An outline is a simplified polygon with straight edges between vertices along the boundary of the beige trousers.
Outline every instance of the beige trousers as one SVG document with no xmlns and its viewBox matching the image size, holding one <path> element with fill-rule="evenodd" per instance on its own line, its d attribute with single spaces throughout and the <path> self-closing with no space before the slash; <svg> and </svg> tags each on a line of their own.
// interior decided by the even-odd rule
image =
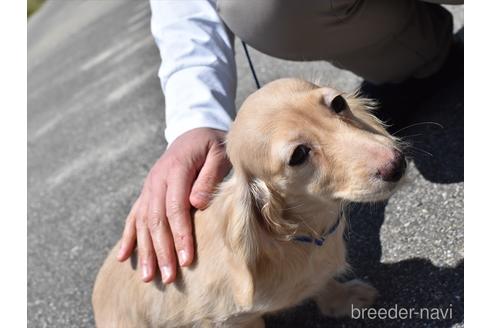
<svg viewBox="0 0 492 328">
<path fill-rule="evenodd" d="M 369 81 L 376 83 L 397 82 L 410 77 L 426 77 L 437 71 L 444 62 L 452 41 L 452 15 L 439 4 L 415 0 L 218 0 L 218 10 L 223 20 L 232 32 L 251 46 L 264 53 L 279 58 L 302 61 L 326 60 L 341 68 L 349 70 Z M 431 2 L 459 4 L 464 1 L 443 1 Z"/>
</svg>

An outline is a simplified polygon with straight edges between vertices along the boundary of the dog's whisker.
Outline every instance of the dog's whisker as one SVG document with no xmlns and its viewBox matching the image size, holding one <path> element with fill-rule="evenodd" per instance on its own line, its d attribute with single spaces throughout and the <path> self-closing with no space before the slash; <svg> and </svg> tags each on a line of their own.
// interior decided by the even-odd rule
<svg viewBox="0 0 492 328">
<path fill-rule="evenodd" d="M 347 201 L 342 200 L 340 203 L 340 207 L 339 211 L 341 212 L 343 216 L 343 220 L 345 221 L 346 225 L 346 232 L 347 236 L 348 236 L 351 230 L 350 227 L 349 216 L 350 218 L 349 211 L 349 207 L 350 203 Z"/>
<path fill-rule="evenodd" d="M 308 229 L 309 230 L 310 230 L 312 234 L 313 232 L 313 235 L 318 236 L 318 232 L 307 223 L 302 217 L 303 216 L 296 216 L 296 218 L 298 218 Z"/>
<path fill-rule="evenodd" d="M 421 133 L 419 134 L 406 135 L 399 138 L 399 139 L 404 140 L 406 138 L 410 138 L 419 136 L 423 136 L 424 134 Z"/>
<path fill-rule="evenodd" d="M 428 124 L 431 125 L 435 125 L 443 129 L 445 127 L 441 124 L 436 122 L 429 121 L 425 121 L 427 122 L 420 122 L 414 123 L 408 126 L 404 127 L 393 133 L 394 134 L 396 135 L 397 134 L 412 127 Z"/>
<path fill-rule="evenodd" d="M 291 210 L 301 207 L 305 205 L 304 203 L 299 203 L 298 205 L 290 206 L 291 207 L 286 207 L 285 210 Z"/>
<path fill-rule="evenodd" d="M 419 151 L 424 154 L 426 154 L 432 157 L 434 156 L 433 154 L 429 152 L 414 146 L 409 146 L 408 145 L 409 149 L 413 149 L 414 150 Z"/>
<path fill-rule="evenodd" d="M 418 151 L 421 153 L 431 156 L 433 156 L 433 154 L 422 149 L 407 141 L 402 140 L 402 141 L 399 142 L 399 144 L 402 150 L 408 155 L 414 155 L 418 154 L 415 152 Z"/>
</svg>

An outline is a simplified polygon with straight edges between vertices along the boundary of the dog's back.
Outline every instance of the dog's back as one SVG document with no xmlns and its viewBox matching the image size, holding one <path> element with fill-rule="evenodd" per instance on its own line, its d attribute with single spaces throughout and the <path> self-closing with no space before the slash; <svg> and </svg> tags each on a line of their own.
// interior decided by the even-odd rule
<svg viewBox="0 0 492 328">
<path fill-rule="evenodd" d="M 230 245 L 229 232 L 234 222 L 232 190 L 234 184 L 226 182 L 222 186 L 222 190 L 206 210 L 195 212 L 193 217 L 196 248 L 196 259 L 191 267 L 181 268 L 175 283 L 165 286 L 158 275 L 152 283 L 144 283 L 141 279 L 141 273 L 137 267 L 136 251 L 131 258 L 123 263 L 117 261 L 118 243 L 112 250 L 101 268 L 96 280 L 92 299 L 96 324 L 100 328 L 115 327 L 177 327 L 199 325 L 200 327 L 219 322 L 231 322 L 240 321 L 248 317 L 251 310 L 253 293 L 251 274 L 243 257 L 239 256 Z"/>
<path fill-rule="evenodd" d="M 197 212 L 194 219 L 195 224 L 197 251 L 195 264 L 189 268 L 182 269 L 175 283 L 168 285 L 164 285 L 158 276 L 150 283 L 141 282 L 141 273 L 137 267 L 136 251 L 131 259 L 123 263 L 117 261 L 117 253 L 119 242 L 111 251 L 97 276 L 92 299 L 96 323 L 98 327 L 168 327 L 181 326 L 204 320 L 208 317 L 214 317 L 214 312 L 229 313 L 235 311 L 235 304 L 231 297 L 229 280 L 226 276 L 230 265 L 229 256 L 220 232 L 222 220 L 213 220 L 203 214 L 214 211 L 212 207 L 204 212 Z M 205 225 L 204 219 L 209 221 Z M 201 259 L 210 259 L 205 261 Z"/>
</svg>

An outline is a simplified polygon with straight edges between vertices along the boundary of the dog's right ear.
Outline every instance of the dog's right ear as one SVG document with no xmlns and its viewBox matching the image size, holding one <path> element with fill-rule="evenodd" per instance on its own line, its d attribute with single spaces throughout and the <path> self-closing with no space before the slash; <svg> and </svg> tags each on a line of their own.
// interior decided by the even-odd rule
<svg viewBox="0 0 492 328">
<path fill-rule="evenodd" d="M 231 258 L 229 259 L 230 279 L 233 291 L 234 299 L 237 304 L 245 309 L 249 308 L 253 305 L 255 264 L 259 254 L 258 244 L 259 232 L 258 220 L 256 218 L 256 205 L 246 178 L 236 172 L 229 181 L 233 198 L 231 214 L 227 222 L 226 242 L 231 251 Z"/>
<path fill-rule="evenodd" d="M 246 306 L 252 304 L 254 292 L 254 279 L 256 263 L 261 253 L 265 253 L 267 250 L 259 248 L 260 240 L 267 234 L 274 239 L 282 239 L 289 236 L 295 229 L 295 225 L 282 219 L 282 212 L 284 207 L 281 196 L 276 193 L 263 181 L 257 178 L 252 178 L 236 167 L 235 175 L 228 182 L 232 184 L 234 199 L 232 214 L 228 221 L 227 232 L 228 245 L 235 256 L 233 263 L 233 284 L 235 288 L 235 298 L 239 305 Z"/>
<path fill-rule="evenodd" d="M 269 238 L 280 240 L 288 240 L 297 228 L 297 224 L 289 221 L 284 217 L 283 212 L 285 207 L 281 195 L 259 178 L 251 178 L 236 171 L 231 182 L 234 184 L 234 191 L 235 199 L 233 219 L 229 220 L 228 233 L 233 250 L 243 255 L 248 264 L 253 265 L 259 254 L 258 243 L 261 236 L 268 235 Z"/>
<path fill-rule="evenodd" d="M 235 190 L 235 195 L 234 218 L 230 220 L 228 228 L 229 230 L 230 243 L 234 249 L 244 256 L 248 263 L 253 264 L 259 254 L 258 243 L 261 234 L 266 234 L 275 239 L 283 239 L 287 240 L 297 227 L 297 225 L 286 220 L 283 216 L 283 211 L 285 207 L 281 196 L 270 187 L 263 180 L 256 178 L 251 178 L 243 174 L 236 172 L 233 179 Z"/>
<path fill-rule="evenodd" d="M 258 209 L 257 202 L 254 195 L 254 189 L 251 188 L 247 178 L 243 175 L 236 172 L 229 182 L 233 184 L 234 194 L 232 216 L 229 220 L 227 228 L 228 243 L 233 253 L 238 254 L 246 262 L 248 266 L 253 266 L 258 255 L 257 241 L 260 231 L 258 216 Z"/>
</svg>

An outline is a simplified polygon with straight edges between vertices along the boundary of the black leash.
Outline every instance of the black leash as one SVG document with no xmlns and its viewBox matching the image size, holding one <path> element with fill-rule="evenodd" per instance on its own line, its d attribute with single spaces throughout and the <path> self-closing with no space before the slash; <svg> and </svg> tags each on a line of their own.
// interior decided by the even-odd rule
<svg viewBox="0 0 492 328">
<path fill-rule="evenodd" d="M 257 89 L 261 89 L 259 88 L 261 87 L 258 79 L 252 62 L 246 43 L 243 41 L 241 41 L 243 46 L 244 51 L 248 61 L 250 69 L 252 73 Z"/>
</svg>

